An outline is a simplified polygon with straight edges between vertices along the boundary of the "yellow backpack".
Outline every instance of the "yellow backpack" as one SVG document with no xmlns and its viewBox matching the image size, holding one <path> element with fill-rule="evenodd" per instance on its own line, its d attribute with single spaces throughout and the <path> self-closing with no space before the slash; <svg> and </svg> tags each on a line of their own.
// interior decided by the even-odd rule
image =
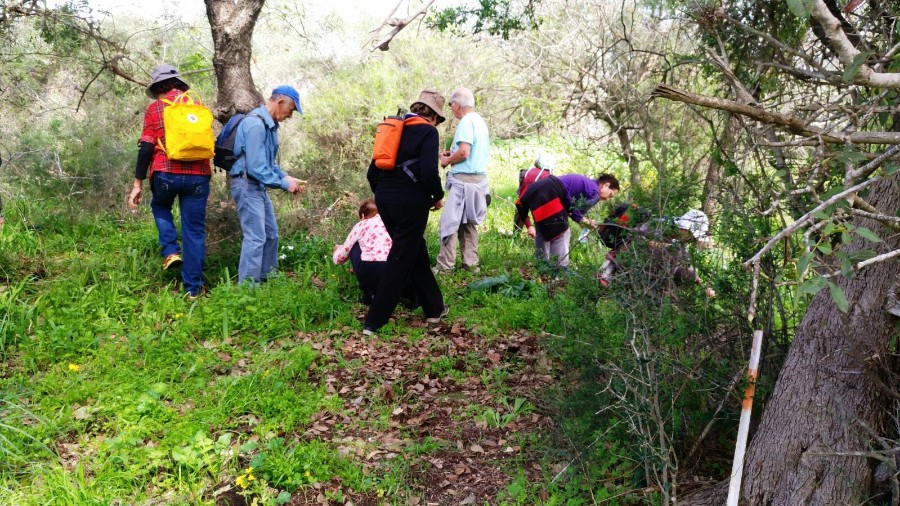
<svg viewBox="0 0 900 506">
<path fill-rule="evenodd" d="M 212 128 L 213 116 L 210 110 L 201 104 L 199 97 L 195 100 L 188 95 L 195 92 L 184 92 L 172 101 L 161 99 L 168 106 L 163 109 L 163 121 L 166 141 L 165 145 L 159 140 L 159 146 L 171 160 L 190 161 L 207 160 L 213 158 L 215 141 Z"/>
</svg>

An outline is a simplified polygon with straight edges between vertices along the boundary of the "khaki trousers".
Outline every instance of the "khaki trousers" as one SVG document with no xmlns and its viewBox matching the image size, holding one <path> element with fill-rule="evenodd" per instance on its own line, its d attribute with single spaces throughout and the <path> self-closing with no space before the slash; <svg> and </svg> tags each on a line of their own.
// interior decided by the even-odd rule
<svg viewBox="0 0 900 506">
<path fill-rule="evenodd" d="M 464 268 L 472 268 L 478 265 L 479 261 L 478 248 L 479 236 L 476 223 L 462 223 L 456 234 L 446 237 L 441 241 L 441 245 L 436 264 L 439 270 L 449 270 L 454 267 L 456 259 L 457 245 L 461 245 L 460 249 L 462 260 L 462 264 Z"/>
</svg>

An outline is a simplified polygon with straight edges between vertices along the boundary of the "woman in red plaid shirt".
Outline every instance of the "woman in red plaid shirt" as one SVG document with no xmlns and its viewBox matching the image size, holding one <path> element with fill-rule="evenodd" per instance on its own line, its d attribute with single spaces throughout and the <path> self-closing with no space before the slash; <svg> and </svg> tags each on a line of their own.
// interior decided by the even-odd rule
<svg viewBox="0 0 900 506">
<path fill-rule="evenodd" d="M 161 65 L 152 72 L 152 81 L 146 91 L 154 100 L 146 109 L 135 171 L 135 178 L 129 198 L 129 205 L 134 209 L 140 204 L 143 191 L 142 182 L 149 177 L 152 195 L 151 208 L 158 231 L 164 270 L 180 266 L 184 289 L 190 298 L 196 298 L 204 289 L 203 266 L 206 248 L 206 204 L 208 199 L 211 169 L 209 160 L 189 161 L 170 160 L 160 145 L 165 145 L 165 132 L 162 113 L 166 105 L 161 99 L 175 101 L 181 94 L 189 89 L 189 85 L 180 79 L 178 71 L 172 65 Z M 176 197 L 179 202 L 183 248 L 179 246 L 172 211 Z"/>
</svg>

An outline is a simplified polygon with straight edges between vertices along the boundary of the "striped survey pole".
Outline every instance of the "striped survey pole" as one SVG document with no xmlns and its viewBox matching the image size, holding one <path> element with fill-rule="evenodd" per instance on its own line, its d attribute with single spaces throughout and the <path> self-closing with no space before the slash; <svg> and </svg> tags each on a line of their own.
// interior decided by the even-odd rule
<svg viewBox="0 0 900 506">
<path fill-rule="evenodd" d="M 755 392 L 755 385 L 757 378 L 763 333 L 762 330 L 755 330 L 753 338 L 748 373 L 748 385 L 745 391 L 742 406 L 735 452 L 728 493 L 727 506 L 737 506 L 740 494 L 744 460 L 751 416 L 753 399 Z"/>
</svg>

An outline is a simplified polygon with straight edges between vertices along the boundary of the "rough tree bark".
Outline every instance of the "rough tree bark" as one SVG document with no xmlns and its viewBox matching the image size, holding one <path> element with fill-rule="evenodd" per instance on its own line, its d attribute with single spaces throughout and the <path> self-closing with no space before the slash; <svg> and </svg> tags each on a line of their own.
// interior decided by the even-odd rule
<svg viewBox="0 0 900 506">
<path fill-rule="evenodd" d="M 852 303 L 850 311 L 845 316 L 835 308 L 828 290 L 823 290 L 815 296 L 804 318 L 747 454 L 742 498 L 750 504 L 862 504 L 867 496 L 873 463 L 865 458 L 842 456 L 841 452 L 866 451 L 868 437 L 857 421 L 877 430 L 885 425 L 888 410 L 882 408 L 886 395 L 873 378 L 877 367 L 888 348 L 893 331 L 891 316 L 884 309 L 884 303 L 900 267 L 900 262 L 893 260 L 874 265 L 849 279 L 841 277 L 836 281 Z M 880 209 L 897 210 L 900 206 L 900 178 L 894 177 L 873 185 L 869 200 Z M 900 239 L 876 221 L 857 218 L 855 225 L 869 228 L 889 241 L 880 245 L 883 253 L 900 246 Z M 849 247 L 850 251 L 870 249 L 874 244 L 858 237 Z"/>
<path fill-rule="evenodd" d="M 889 410 L 882 408 L 887 396 L 875 379 L 877 364 L 885 357 L 894 328 L 890 315 L 884 309 L 885 300 L 900 271 L 900 263 L 896 259 L 871 266 L 850 278 L 838 277 L 836 281 L 852 304 L 846 316 L 836 308 L 827 289 L 821 291 L 813 299 L 804 317 L 781 373 L 747 453 L 741 504 L 760 505 L 829 505 L 864 504 L 870 487 L 873 461 L 846 453 L 867 451 L 867 437 L 859 422 L 878 430 L 884 427 Z M 870 228 L 888 241 L 875 245 L 859 237 L 849 245 L 848 252 L 876 248 L 880 254 L 900 247 L 900 238 L 875 221 L 858 217 L 853 224 Z M 900 179 L 896 176 L 874 184 L 868 197 L 873 205 L 896 212 L 900 205 Z M 726 488 L 719 488 L 686 498 L 682 504 L 723 504 Z"/>
<path fill-rule="evenodd" d="M 252 36 L 255 25 L 265 0 L 205 0 L 207 15 L 210 24 L 214 46 L 213 63 L 217 80 L 218 90 L 216 105 L 213 110 L 215 116 L 222 124 L 236 112 L 247 112 L 260 104 L 264 99 L 256 89 L 250 69 L 252 50 Z"/>
</svg>

